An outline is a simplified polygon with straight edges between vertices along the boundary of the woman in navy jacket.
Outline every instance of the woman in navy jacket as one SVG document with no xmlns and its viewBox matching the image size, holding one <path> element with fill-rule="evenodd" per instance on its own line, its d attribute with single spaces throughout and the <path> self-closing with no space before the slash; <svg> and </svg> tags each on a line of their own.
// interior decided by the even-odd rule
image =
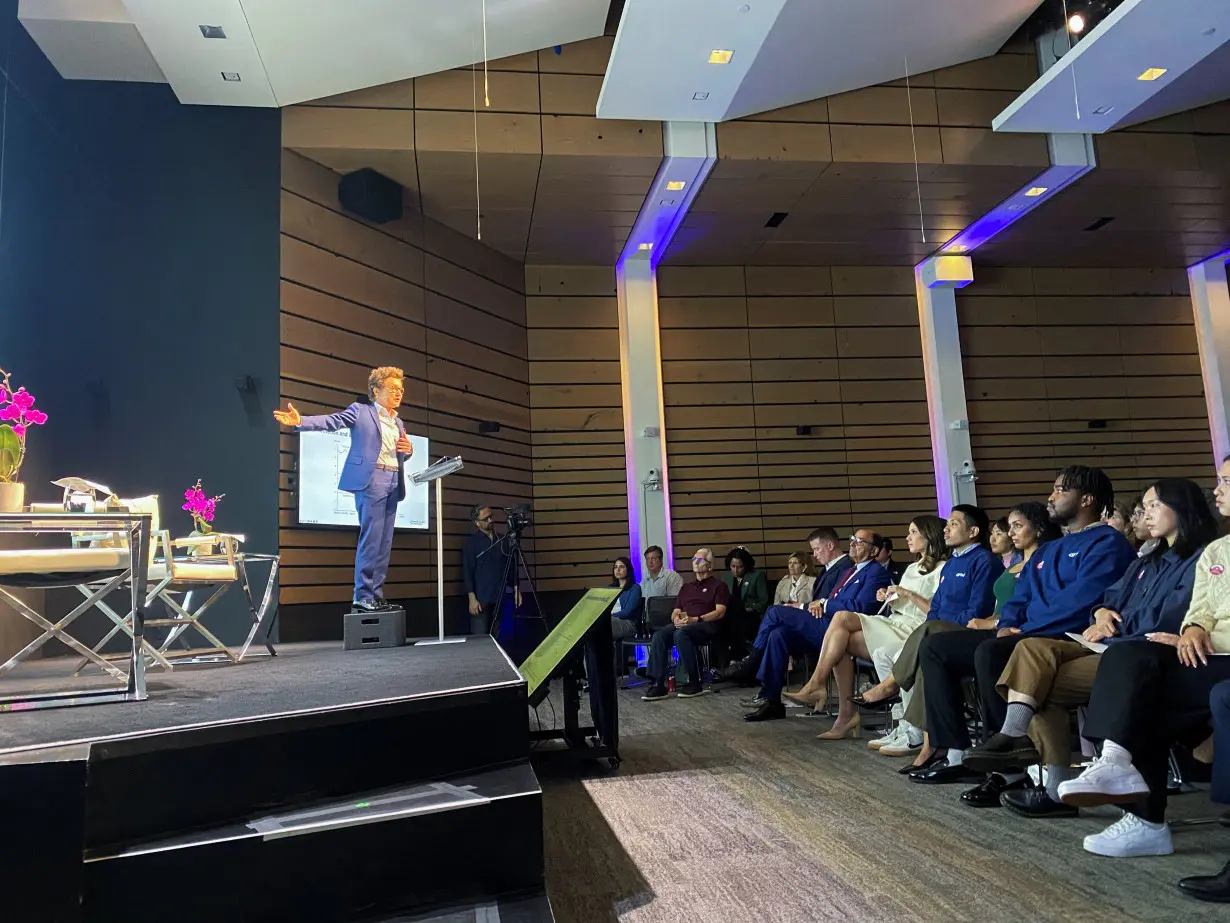
<svg viewBox="0 0 1230 923">
<path fill-rule="evenodd" d="M 620 556 L 614 561 L 612 587 L 620 587 L 621 591 L 612 610 L 612 634 L 615 641 L 634 636 L 641 619 L 643 608 L 642 591 L 636 579 L 633 563 L 628 556 Z"/>
</svg>

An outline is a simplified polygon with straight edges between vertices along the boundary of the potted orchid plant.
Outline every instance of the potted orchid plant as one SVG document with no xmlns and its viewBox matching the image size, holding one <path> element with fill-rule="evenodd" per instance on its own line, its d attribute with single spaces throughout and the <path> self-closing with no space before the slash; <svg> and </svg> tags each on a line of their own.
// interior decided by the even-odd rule
<svg viewBox="0 0 1230 923">
<path fill-rule="evenodd" d="M 217 504 L 224 498 L 225 494 L 207 498 L 202 489 L 202 482 L 199 478 L 194 486 L 185 491 L 185 502 L 181 508 L 191 514 L 194 524 L 193 535 L 206 535 L 213 531 L 212 523 L 216 514 Z"/>
<path fill-rule="evenodd" d="M 35 397 L 23 388 L 13 388 L 10 373 L 0 368 L 0 512 L 16 512 L 22 510 L 24 503 L 24 485 L 18 479 L 25 456 L 27 435 L 30 427 L 43 425 L 47 419 L 47 414 L 34 408 Z"/>
</svg>

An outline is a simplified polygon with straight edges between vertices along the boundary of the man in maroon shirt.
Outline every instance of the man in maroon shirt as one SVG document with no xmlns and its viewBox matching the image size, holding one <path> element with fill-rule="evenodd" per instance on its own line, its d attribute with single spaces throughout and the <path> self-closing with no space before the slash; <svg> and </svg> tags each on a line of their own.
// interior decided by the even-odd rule
<svg viewBox="0 0 1230 923">
<path fill-rule="evenodd" d="M 729 590 L 723 582 L 713 575 L 713 554 L 709 548 L 701 548 L 693 555 L 692 564 L 695 581 L 684 584 L 679 593 L 672 617 L 673 625 L 657 630 L 652 638 L 647 667 L 647 674 L 652 684 L 642 700 L 653 701 L 668 697 L 666 679 L 670 665 L 670 655 L 672 644 L 678 652 L 677 693 L 679 698 L 690 698 L 703 693 L 697 654 L 697 645 L 707 643 L 716 635 L 719 623 L 725 614 L 729 598 Z"/>
</svg>

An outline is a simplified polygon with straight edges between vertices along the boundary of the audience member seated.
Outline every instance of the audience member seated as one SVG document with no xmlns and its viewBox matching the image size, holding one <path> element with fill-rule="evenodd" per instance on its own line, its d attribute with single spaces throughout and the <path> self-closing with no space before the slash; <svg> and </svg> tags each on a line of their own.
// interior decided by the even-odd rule
<svg viewBox="0 0 1230 923">
<path fill-rule="evenodd" d="M 1085 838 L 1084 849 L 1097 855 L 1119 857 L 1167 855 L 1174 851 L 1165 817 L 1169 750 L 1175 742 L 1206 737 L 1210 714 L 1210 693 L 1215 685 L 1230 678 L 1230 657 L 1211 655 L 1230 653 L 1230 538 L 1223 537 L 1209 544 L 1197 564 L 1191 603 L 1178 635 L 1154 634 L 1147 640 L 1128 640 L 1110 646 L 1102 656 L 1090 697 L 1083 737 L 1102 742 L 1102 753 L 1079 777 L 1059 784 L 1058 793 L 1064 804 L 1080 806 L 1119 804 L 1125 807 L 1125 816 L 1102 832 Z M 1220 512 L 1230 515 L 1230 457 L 1220 467 L 1216 495 Z"/>
<path fill-rule="evenodd" d="M 884 536 L 882 540 L 884 544 L 876 560 L 885 567 L 889 573 L 892 584 L 899 584 L 907 565 L 893 559 L 894 545 L 891 538 Z"/>
<path fill-rule="evenodd" d="M 787 573 L 779 582 L 776 588 L 772 605 L 784 605 L 804 607 L 811 601 L 816 578 L 813 572 L 809 556 L 801 552 L 790 553 L 786 563 Z"/>
<path fill-rule="evenodd" d="M 671 625 L 656 631 L 652 638 L 648 659 L 647 674 L 652 686 L 641 698 L 646 701 L 661 700 L 669 695 L 666 682 L 670 667 L 672 645 L 678 653 L 676 676 L 677 697 L 682 698 L 696 697 L 704 692 L 696 647 L 711 642 L 726 611 L 729 597 L 726 585 L 713 575 L 713 555 L 709 548 L 700 548 L 691 559 L 695 580 L 684 585 L 678 595 Z"/>
<path fill-rule="evenodd" d="M 1077 816 L 1077 809 L 1060 803 L 1057 786 L 1068 778 L 1072 752 L 1069 709 L 1088 703 L 1098 666 L 1101 646 L 1144 637 L 1155 632 L 1176 633 L 1189 607 L 1197 562 L 1206 545 L 1216 537 L 1216 527 L 1198 486 L 1184 479 L 1164 479 L 1151 486 L 1143 497 L 1150 534 L 1161 541 L 1152 554 L 1136 560 L 1116 583 L 1108 588 L 1083 635 L 1085 642 L 1032 637 L 1019 643 L 999 677 L 979 675 L 979 685 L 992 684 L 1008 702 L 1005 720 L 998 732 L 966 754 L 965 764 L 975 770 L 989 772 L 1021 771 L 1039 761 L 1045 765 L 1046 788 L 1016 787 L 1002 790 L 998 802 L 1023 815 L 1033 817 Z"/>
<path fill-rule="evenodd" d="M 829 673 L 836 677 L 839 697 L 839 711 L 834 727 L 858 726 L 859 720 L 852 702 L 854 674 L 851 656 L 873 659 L 883 650 L 889 651 L 889 664 L 912 632 L 926 620 L 932 597 L 939 583 L 946 549 L 943 533 L 944 521 L 935 516 L 918 516 L 909 524 L 906 544 L 917 560 L 907 567 L 899 583 L 878 591 L 876 600 L 892 608 L 887 616 L 846 611 L 835 612 L 824 638 L 819 661 L 810 679 L 799 691 L 787 694 L 791 699 L 815 706 L 826 696 Z"/>
<path fill-rule="evenodd" d="M 923 680 L 918 660 L 920 647 L 926 638 L 938 632 L 956 631 L 971 624 L 977 625 L 980 618 L 994 609 L 993 586 L 1002 569 L 1002 562 L 987 547 L 989 527 L 987 513 L 975 506 L 962 504 L 954 507 L 942 532 L 949 557 L 927 611 L 927 620 L 910 634 L 893 664 L 892 671 L 876 686 L 852 700 L 857 706 L 883 708 L 882 703 L 901 691 L 905 721 L 912 727 L 922 729 L 925 722 Z M 925 742 L 915 764 L 903 768 L 901 772 L 930 767 L 934 750 Z M 893 755 L 895 749 L 884 755 Z"/>
<path fill-rule="evenodd" d="M 1137 504 L 1141 502 L 1140 497 L 1130 499 L 1121 495 L 1117 495 L 1113 503 L 1103 514 L 1103 522 L 1122 533 L 1131 544 L 1136 545 L 1135 531 L 1132 524 L 1132 514 Z"/>
<path fill-rule="evenodd" d="M 745 670 L 755 664 L 761 688 L 759 696 L 741 703 L 752 710 L 745 718 L 750 721 L 763 721 L 786 717 L 781 695 L 790 658 L 819 651 L 833 612 L 874 612 L 878 607 L 877 595 L 879 590 L 889 585 L 888 571 L 874 559 L 879 549 L 879 535 L 868 529 L 860 529 L 849 539 L 850 566 L 844 569 L 826 598 L 814 601 L 804 610 L 788 607 L 773 607 L 763 621 L 752 652 L 741 664 Z M 858 732 L 857 723 L 847 728 L 833 728 L 839 735 Z"/>
<path fill-rule="evenodd" d="M 1029 636 L 1064 638 L 1067 632 L 1083 632 L 1094 606 L 1100 602 L 1107 588 L 1125 572 L 1136 556 L 1123 535 L 1101 522 L 1101 513 L 1114 499 L 1110 478 L 1100 469 L 1074 465 L 1059 472 L 1048 504 L 1052 520 L 1068 532 L 1061 540 L 1046 543 L 1035 553 L 1012 598 L 1004 605 L 995 628 L 980 621 L 978 629 L 932 635 L 924 640 L 918 653 L 926 684 L 925 711 L 926 729 L 935 748 L 948 751 L 942 764 L 910 774 L 911 781 L 938 784 L 984 780 L 963 762 L 971 743 L 966 720 L 963 681 L 973 676 L 989 677 L 977 690 L 985 727 L 1002 727 L 1007 706 L 994 687 L 1018 643 Z M 945 569 L 945 578 L 955 570 L 956 560 Z M 983 800 L 993 793 L 982 791 Z"/>
<path fill-rule="evenodd" d="M 1052 522 L 1046 505 L 1036 501 L 1025 501 L 1014 508 L 1007 517 L 1009 537 L 1017 556 L 1017 562 L 1006 569 L 994 584 L 995 605 L 994 616 L 999 617 L 1003 606 L 1014 594 L 1017 582 L 1026 562 L 1040 544 L 1060 538 L 1062 533 L 1058 526 Z"/>
<path fill-rule="evenodd" d="M 742 546 L 729 551 L 725 560 L 726 571 L 721 575 L 722 582 L 726 585 L 730 598 L 726 614 L 722 624 L 726 650 L 720 662 L 724 664 L 745 656 L 757 632 L 760 620 L 768 607 L 767 584 L 764 573 L 756 570 L 754 557 Z"/>
<path fill-rule="evenodd" d="M 847 554 L 839 549 L 837 531 L 829 527 L 819 527 L 807 537 L 813 559 L 820 569 L 814 581 L 811 599 L 806 605 L 809 612 L 822 613 L 824 603 L 850 564 Z M 751 685 L 755 683 L 763 652 L 756 649 L 756 645 L 764 634 L 766 622 L 782 615 L 775 611 L 780 608 L 799 608 L 791 604 L 782 607 L 774 606 L 766 614 L 757 635 L 757 640 L 748 656 L 730 665 L 721 672 L 720 679 L 744 685 Z"/>
<path fill-rule="evenodd" d="M 1002 517 L 991 524 L 989 546 L 991 551 L 1000 556 L 1004 568 L 1008 569 L 1013 567 L 1021 561 L 1021 555 L 1016 549 L 1011 539 L 1009 518 Z"/>
<path fill-rule="evenodd" d="M 658 546 L 652 545 L 644 553 L 646 571 L 640 585 L 644 599 L 663 596 L 677 598 L 683 584 L 681 576 L 676 572 L 663 566 L 663 550 Z"/>
<path fill-rule="evenodd" d="M 620 556 L 614 561 L 612 587 L 619 587 L 621 591 L 612 609 L 612 634 L 615 641 L 634 636 L 641 619 L 644 606 L 641 587 L 637 584 L 631 559 L 625 556 Z"/>
<path fill-rule="evenodd" d="M 1138 555 L 1142 557 L 1151 553 L 1158 542 L 1150 536 L 1145 520 L 1145 510 L 1143 504 L 1143 495 L 1137 494 L 1132 501 L 1132 509 L 1130 521 L 1130 527 L 1125 536 L 1137 551 Z"/>
<path fill-rule="evenodd" d="M 1230 804 L 1230 679 L 1214 685 L 1209 698 L 1209 704 L 1214 732 L 1214 745 L 1212 783 L 1209 796 L 1215 803 Z M 1181 879 L 1177 886 L 1181 892 L 1191 897 L 1208 902 L 1230 903 L 1230 862 L 1226 862 L 1219 873 L 1207 876 L 1195 876 Z"/>
</svg>

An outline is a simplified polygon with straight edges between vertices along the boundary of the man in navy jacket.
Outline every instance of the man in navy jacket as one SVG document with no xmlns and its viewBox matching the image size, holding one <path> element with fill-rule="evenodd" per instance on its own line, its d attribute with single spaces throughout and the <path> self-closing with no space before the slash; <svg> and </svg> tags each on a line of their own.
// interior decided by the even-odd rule
<svg viewBox="0 0 1230 923">
<path fill-rule="evenodd" d="M 756 709 L 744 717 L 750 721 L 762 721 L 785 717 L 785 707 L 781 700 L 789 659 L 818 651 L 833 613 L 841 611 L 872 613 L 879 609 L 878 590 L 889 585 L 891 578 L 886 568 L 875 560 L 881 546 L 881 536 L 870 529 L 860 529 L 851 537 L 848 554 L 850 566 L 843 568 L 833 582 L 826 581 L 829 591 L 827 596 L 813 601 L 806 610 L 783 606 L 771 608 L 764 618 L 751 657 L 759 661 L 757 677 L 761 685 L 760 695 L 749 702 Z"/>
<path fill-rule="evenodd" d="M 353 600 L 357 609 L 376 611 L 389 607 L 382 594 L 390 559 L 397 505 L 405 497 L 404 464 L 414 449 L 396 412 L 404 393 L 403 371 L 393 367 L 380 367 L 371 371 L 368 381 L 369 403 L 354 403 L 338 413 L 304 417 L 288 402 L 286 411 L 274 410 L 276 422 L 301 432 L 351 430 L 350 446 L 339 480 L 338 489 L 353 493 L 360 529 L 356 557 Z"/>
<path fill-rule="evenodd" d="M 964 716 L 963 679 L 974 676 L 998 676 L 1006 666 L 1017 643 L 1025 637 L 1065 637 L 1067 631 L 1084 631 L 1094 606 L 1135 560 L 1135 553 L 1120 532 L 1100 522 L 1101 512 L 1113 502 L 1113 484 L 1101 469 L 1073 466 L 1059 472 L 1047 506 L 1052 520 L 1067 532 L 1062 539 L 1044 544 L 1034 554 L 1018 582 L 1014 596 L 1003 606 L 997 627 L 931 635 L 921 645 L 920 658 L 926 686 L 926 728 L 933 746 L 948 753 L 942 764 L 910 774 L 913 781 L 928 783 L 981 782 L 984 776 L 963 765 L 966 750 L 972 746 Z M 1001 727 L 1008 707 L 993 685 L 978 690 L 985 723 L 990 727 Z"/>
</svg>

